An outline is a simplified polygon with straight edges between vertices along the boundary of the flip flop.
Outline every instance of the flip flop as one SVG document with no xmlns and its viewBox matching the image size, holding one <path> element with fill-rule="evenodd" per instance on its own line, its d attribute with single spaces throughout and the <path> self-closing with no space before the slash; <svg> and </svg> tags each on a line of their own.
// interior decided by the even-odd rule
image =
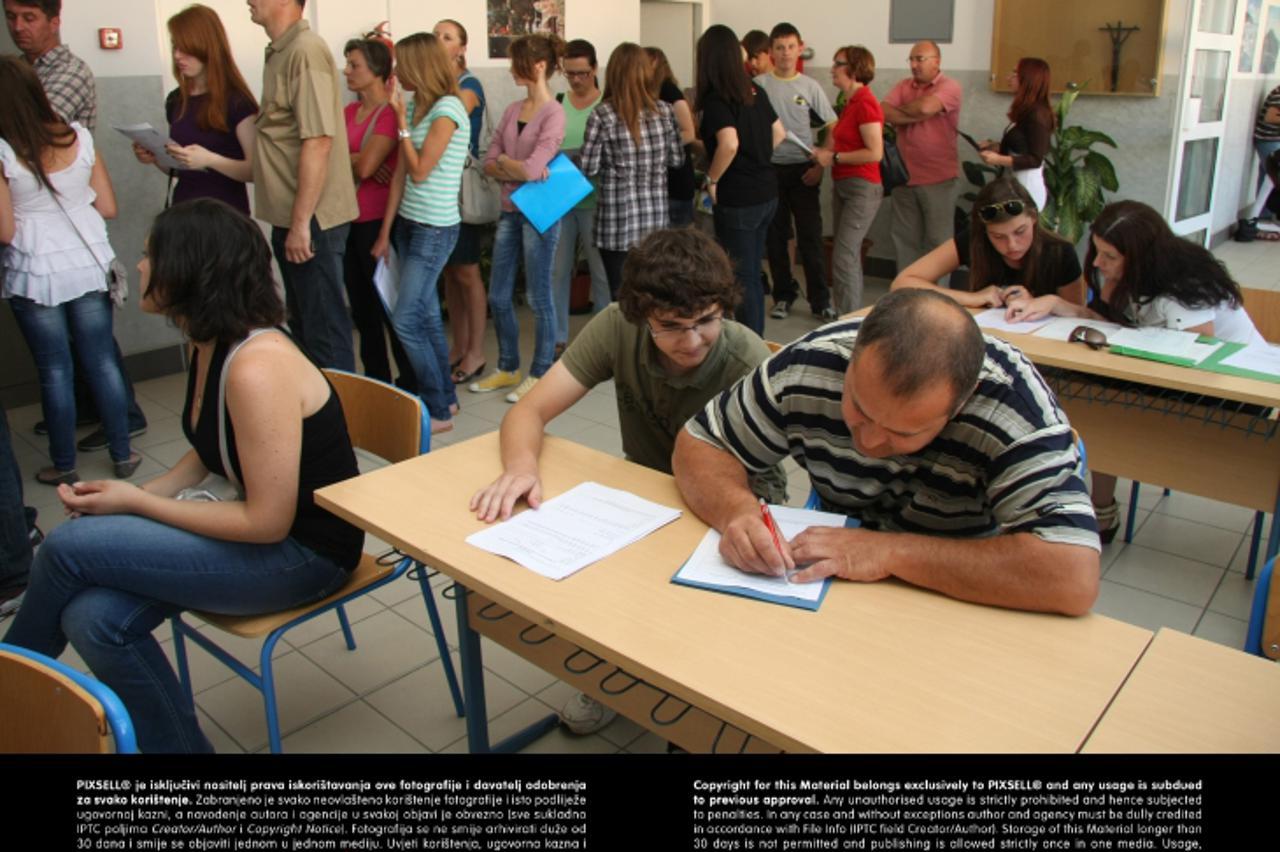
<svg viewBox="0 0 1280 852">
<path fill-rule="evenodd" d="M 464 371 L 457 365 L 454 366 L 451 378 L 453 384 L 457 385 L 466 384 L 480 377 L 487 367 L 487 362 L 484 362 L 475 370 L 469 373 Z"/>
</svg>

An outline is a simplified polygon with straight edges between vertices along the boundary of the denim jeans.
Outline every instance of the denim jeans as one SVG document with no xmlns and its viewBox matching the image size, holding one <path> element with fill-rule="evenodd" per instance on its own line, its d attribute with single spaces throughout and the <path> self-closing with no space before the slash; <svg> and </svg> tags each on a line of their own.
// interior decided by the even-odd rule
<svg viewBox="0 0 1280 852">
<path fill-rule="evenodd" d="M 10 300 L 16 320 L 32 353 L 40 377 L 43 413 L 49 430 L 50 457 L 58 470 L 73 470 L 76 465 L 75 429 L 74 370 L 70 344 L 73 338 L 86 382 L 94 396 L 113 461 L 129 460 L 128 395 L 116 355 L 112 327 L 112 307 L 106 291 L 97 291 L 50 308 L 17 295 Z"/>
<path fill-rule="evenodd" d="M 349 224 L 345 223 L 322 231 L 314 216 L 311 222 L 313 258 L 298 265 L 286 260 L 285 245 L 288 228 L 272 227 L 272 245 L 283 279 L 290 330 L 295 338 L 319 366 L 355 372 L 352 324 L 344 299 L 344 260 Z"/>
<path fill-rule="evenodd" d="M 677 228 L 692 224 L 694 211 L 694 202 L 693 198 L 685 199 L 668 198 L 668 210 L 669 218 L 668 227 Z"/>
<path fill-rule="evenodd" d="M 12 449 L 11 438 L 5 410 L 0 405 L 0 593 L 7 588 L 20 585 L 26 582 L 32 556 L 26 513 L 24 506 L 21 473 Z"/>
<path fill-rule="evenodd" d="M 776 198 L 762 204 L 740 207 L 713 206 L 713 217 L 717 240 L 726 251 L 734 265 L 736 277 L 742 289 L 742 301 L 735 313 L 738 321 L 764 337 L 764 295 L 761 280 L 761 261 L 762 247 L 777 207 Z"/>
<path fill-rule="evenodd" d="M 775 164 L 779 192 L 776 213 L 768 231 L 767 250 L 773 281 L 773 295 L 775 302 L 792 302 L 798 297 L 798 288 L 793 278 L 788 243 L 792 235 L 792 217 L 795 224 L 796 252 L 803 266 L 806 282 L 806 298 L 814 314 L 829 306 L 829 293 L 827 288 L 820 200 L 820 185 L 808 186 L 801 178 L 811 167 L 810 163 L 796 164 Z"/>
<path fill-rule="evenodd" d="M 419 223 L 397 216 L 393 228 L 394 243 L 400 262 L 400 277 L 398 298 L 392 317 L 392 325 L 411 364 L 418 383 L 418 391 L 433 419 L 451 420 L 450 406 L 457 402 L 448 357 L 448 343 L 442 319 L 438 289 L 440 276 L 457 240 L 460 225 L 439 227 Z"/>
<path fill-rule="evenodd" d="M 1275 150 L 1280 149 L 1280 140 L 1254 140 L 1254 146 L 1259 158 L 1259 163 L 1257 179 L 1255 190 L 1259 190 L 1266 175 L 1266 162 L 1268 158 Z"/>
<path fill-rule="evenodd" d="M 140 748 L 145 752 L 207 752 L 213 750 L 200 730 L 192 700 L 183 688 L 151 632 L 171 615 L 188 608 L 227 614 L 246 615 L 277 611 L 314 601 L 340 588 L 349 578 L 345 570 L 290 538 L 274 545 L 218 541 L 134 515 L 88 516 L 64 523 L 52 532 L 37 552 L 26 597 L 4 641 L 57 658 L 69 641 L 97 677 L 118 694 L 135 724 Z"/>
<path fill-rule="evenodd" d="M 835 181 L 833 190 L 834 238 L 832 266 L 832 297 L 834 309 L 841 315 L 858 310 L 861 306 L 864 284 L 861 251 L 863 241 L 876 215 L 883 197 L 883 186 L 854 176 Z"/>
<path fill-rule="evenodd" d="M 605 308 L 611 300 L 606 272 L 599 252 L 593 242 L 595 207 L 584 209 L 572 208 L 560 221 L 561 231 L 555 257 L 554 279 L 554 297 L 556 316 L 556 343 L 567 343 L 569 338 L 569 311 L 572 282 L 577 268 L 577 259 L 579 246 L 586 257 L 591 279 L 591 297 L 594 314 Z"/>
<path fill-rule="evenodd" d="M 519 331 L 513 301 L 516 273 L 521 253 L 524 259 L 526 295 L 535 317 L 535 347 L 529 375 L 535 377 L 543 376 L 553 363 L 556 332 L 556 323 L 552 298 L 552 274 L 560 230 L 560 222 L 555 223 L 542 234 L 519 212 L 503 212 L 498 223 L 495 236 L 489 294 L 489 303 L 499 344 L 499 370 L 515 372 L 520 368 Z"/>
</svg>

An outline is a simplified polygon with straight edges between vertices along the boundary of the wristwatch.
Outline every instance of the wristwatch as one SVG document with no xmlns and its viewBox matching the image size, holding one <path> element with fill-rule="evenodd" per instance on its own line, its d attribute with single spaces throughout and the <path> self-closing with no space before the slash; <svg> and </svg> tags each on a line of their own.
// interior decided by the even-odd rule
<svg viewBox="0 0 1280 852">
<path fill-rule="evenodd" d="M 411 135 L 409 130 L 406 128 L 399 128 L 398 131 L 398 137 L 401 139 L 409 139 Z"/>
<path fill-rule="evenodd" d="M 835 151 L 833 154 L 833 164 L 839 164 L 839 151 Z"/>
</svg>

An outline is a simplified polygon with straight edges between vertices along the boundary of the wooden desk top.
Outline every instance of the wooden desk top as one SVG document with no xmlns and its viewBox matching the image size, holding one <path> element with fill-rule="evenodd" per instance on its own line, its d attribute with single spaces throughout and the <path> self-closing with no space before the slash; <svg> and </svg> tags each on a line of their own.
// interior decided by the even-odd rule
<svg viewBox="0 0 1280 852">
<path fill-rule="evenodd" d="M 1280 384 L 1200 370 L 1138 358 L 1113 354 L 1105 350 L 1093 350 L 1082 344 L 1048 339 L 1034 335 L 982 329 L 984 333 L 1006 340 L 1019 348 L 1037 365 L 1073 370 L 1085 373 L 1271 407 L 1280 407 Z M 848 316 L 864 316 L 871 308 L 865 308 Z"/>
<path fill-rule="evenodd" d="M 493 433 L 317 491 L 318 503 L 534 622 L 625 668 L 630 672 L 786 750 L 835 752 L 1065 752 L 1077 750 L 1151 638 L 1151 632 L 1094 614 L 1080 619 L 1009 611 L 964 603 L 895 582 L 860 585 L 835 582 L 818 614 L 675 585 L 668 581 L 708 529 L 691 512 L 634 545 L 558 583 L 464 543 L 465 537 L 482 526 L 467 509 L 468 496 L 500 473 L 497 434 Z M 547 437 L 542 456 L 544 495 L 553 496 L 586 479 L 621 488 L 670 506 L 682 506 L 673 478 L 561 439 Z"/>
<path fill-rule="evenodd" d="M 1083 751 L 1093 753 L 1280 752 L 1280 727 L 1275 720 L 1280 704 L 1280 665 L 1227 647 L 1165 628 L 1161 629 L 1088 740 Z"/>
</svg>

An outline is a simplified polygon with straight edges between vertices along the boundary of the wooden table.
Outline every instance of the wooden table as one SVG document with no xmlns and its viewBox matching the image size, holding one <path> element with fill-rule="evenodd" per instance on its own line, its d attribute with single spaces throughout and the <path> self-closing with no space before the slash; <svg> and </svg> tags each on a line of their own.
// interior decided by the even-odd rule
<svg viewBox="0 0 1280 852">
<path fill-rule="evenodd" d="M 1090 753 L 1280 752 L 1280 724 L 1276 724 L 1280 703 L 1280 664 L 1165 628 L 1161 629 L 1082 749 Z"/>
<path fill-rule="evenodd" d="M 472 591 L 459 611 L 460 633 L 470 634 L 472 626 L 678 745 L 694 751 L 934 752 L 1070 752 L 1078 749 L 1152 637 L 1149 631 L 1093 614 L 1077 619 L 973 605 L 892 581 L 866 585 L 836 582 L 817 613 L 682 587 L 668 581 L 708 528 L 692 514 L 558 583 L 464 543 L 465 537 L 482 526 L 467 509 L 468 496 L 500 473 L 496 432 L 317 491 L 316 502 L 441 571 Z M 671 477 L 551 436 L 542 454 L 544 495 L 553 496 L 589 479 L 671 506 L 683 506 Z M 464 674 L 472 750 L 487 748 L 479 673 L 478 641 L 463 635 Z"/>
</svg>

